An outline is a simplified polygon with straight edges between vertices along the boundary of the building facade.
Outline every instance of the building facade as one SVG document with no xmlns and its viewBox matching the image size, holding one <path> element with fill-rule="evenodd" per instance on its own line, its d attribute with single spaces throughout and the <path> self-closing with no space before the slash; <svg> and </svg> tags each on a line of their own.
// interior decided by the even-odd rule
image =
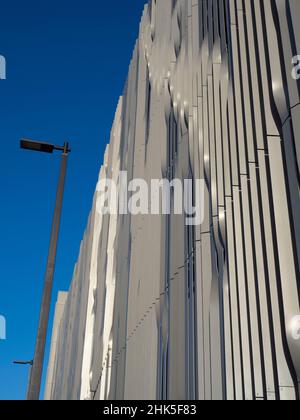
<svg viewBox="0 0 300 420">
<path fill-rule="evenodd" d="M 99 180 L 112 179 L 117 182 L 121 171 L 127 171 L 128 179 L 142 178 L 149 183 L 153 179 L 205 179 L 205 217 L 201 226 L 186 226 L 184 215 L 102 214 L 97 209 L 97 191 L 71 286 L 55 328 L 46 396 L 50 399 L 175 400 L 298 400 L 300 390 L 300 198 L 300 81 L 298 77 L 297 57 L 300 53 L 299 0 L 152 0 L 145 7 L 124 93 L 119 102 Z"/>
</svg>

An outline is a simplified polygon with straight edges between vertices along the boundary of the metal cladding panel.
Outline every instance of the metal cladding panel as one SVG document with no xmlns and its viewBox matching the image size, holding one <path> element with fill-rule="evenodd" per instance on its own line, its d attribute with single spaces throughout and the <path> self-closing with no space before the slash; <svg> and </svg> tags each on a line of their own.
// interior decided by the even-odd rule
<svg viewBox="0 0 300 420">
<path fill-rule="evenodd" d="M 299 400 L 300 366 L 299 308 L 300 296 L 300 201 L 299 197 L 300 125 L 300 80 L 292 77 L 292 58 L 300 54 L 299 0 L 153 0 L 145 7 L 124 93 L 120 100 L 99 180 L 112 179 L 116 181 L 125 170 L 129 181 L 139 178 L 150 184 L 153 179 L 204 179 L 204 220 L 200 226 L 187 226 L 183 215 L 174 214 L 166 215 L 101 215 L 97 208 L 97 190 L 88 227 L 61 320 L 56 329 L 51 362 L 52 399 L 99 399 L 136 400 L 141 399 L 188 400 Z"/>
</svg>

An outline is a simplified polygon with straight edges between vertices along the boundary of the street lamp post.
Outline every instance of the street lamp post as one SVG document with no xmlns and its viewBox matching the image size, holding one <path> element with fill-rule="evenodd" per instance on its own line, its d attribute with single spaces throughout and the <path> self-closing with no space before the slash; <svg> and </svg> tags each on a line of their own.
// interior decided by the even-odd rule
<svg viewBox="0 0 300 420">
<path fill-rule="evenodd" d="M 48 153 L 53 153 L 54 150 L 62 151 L 62 157 L 60 173 L 57 191 L 55 208 L 52 227 L 49 250 L 44 284 L 44 288 L 41 306 L 39 323 L 36 342 L 35 353 L 30 374 L 30 377 L 27 394 L 27 400 L 39 400 L 44 361 L 46 341 L 50 310 L 56 257 L 59 232 L 61 217 L 63 198 L 68 156 L 71 151 L 67 142 L 62 146 L 56 146 L 52 144 L 24 139 L 22 139 L 20 145 L 22 149 Z"/>
</svg>

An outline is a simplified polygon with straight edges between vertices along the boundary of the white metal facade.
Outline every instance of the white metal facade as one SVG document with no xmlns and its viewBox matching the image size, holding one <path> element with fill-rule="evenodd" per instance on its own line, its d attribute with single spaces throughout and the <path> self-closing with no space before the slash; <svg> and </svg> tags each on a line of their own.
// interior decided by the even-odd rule
<svg viewBox="0 0 300 420">
<path fill-rule="evenodd" d="M 300 365 L 300 341 L 292 334 L 293 320 L 300 315 L 300 222 L 299 177 L 300 151 L 300 82 L 292 78 L 292 57 L 300 53 L 299 0 L 152 0 L 145 8 L 123 96 L 120 100 L 100 177 L 118 179 L 119 171 L 128 171 L 128 179 L 205 178 L 205 222 L 199 227 L 185 226 L 183 215 L 163 216 L 101 216 L 96 210 L 97 193 L 59 328 L 51 393 L 51 399 L 198 399 L 202 400 L 237 399 L 299 399 Z"/>
</svg>

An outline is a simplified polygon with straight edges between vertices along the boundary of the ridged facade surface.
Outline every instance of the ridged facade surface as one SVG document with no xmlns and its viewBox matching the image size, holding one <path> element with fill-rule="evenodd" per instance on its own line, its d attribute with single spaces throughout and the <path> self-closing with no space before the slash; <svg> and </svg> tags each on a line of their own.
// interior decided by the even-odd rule
<svg viewBox="0 0 300 420">
<path fill-rule="evenodd" d="M 97 210 L 97 192 L 72 282 L 64 307 L 51 357 L 53 361 L 46 392 L 50 399 L 106 399 L 129 400 L 150 399 L 188 400 L 299 399 L 300 367 L 300 341 L 295 334 L 295 324 L 300 314 L 300 172 L 300 81 L 292 77 L 292 58 L 300 53 L 300 0 L 152 0 L 145 7 L 124 93 L 120 100 L 100 177 L 118 180 L 120 171 L 128 171 L 128 179 L 141 178 L 150 183 L 151 179 L 205 179 L 205 221 L 199 226 L 185 226 L 185 215 L 101 215 Z"/>
</svg>

